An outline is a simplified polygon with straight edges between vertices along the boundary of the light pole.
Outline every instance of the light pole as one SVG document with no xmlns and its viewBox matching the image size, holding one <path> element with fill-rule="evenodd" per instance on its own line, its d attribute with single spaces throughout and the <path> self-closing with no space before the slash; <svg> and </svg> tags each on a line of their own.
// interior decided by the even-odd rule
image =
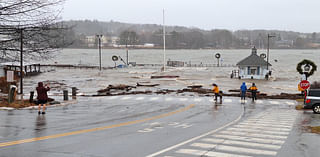
<svg viewBox="0 0 320 157">
<path fill-rule="evenodd" d="M 310 70 L 311 69 L 309 64 L 306 64 L 304 67 L 304 72 L 306 80 L 308 79 L 308 77 Z"/>
<path fill-rule="evenodd" d="M 20 94 L 23 94 L 23 75 L 24 77 L 23 72 L 23 29 L 19 29 L 20 33 Z"/>
<path fill-rule="evenodd" d="M 273 35 L 267 34 L 267 69 L 269 72 L 269 42 L 270 38 L 275 37 L 277 36 Z"/>
<path fill-rule="evenodd" d="M 101 33 L 100 35 L 96 35 L 96 36 L 98 39 L 99 55 L 99 69 L 101 72 L 101 37 L 103 36 Z"/>
</svg>

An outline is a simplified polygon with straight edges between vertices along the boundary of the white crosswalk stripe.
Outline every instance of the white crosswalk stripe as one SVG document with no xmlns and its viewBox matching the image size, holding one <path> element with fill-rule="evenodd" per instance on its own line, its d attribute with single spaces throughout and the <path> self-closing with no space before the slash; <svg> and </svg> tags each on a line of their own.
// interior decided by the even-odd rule
<svg viewBox="0 0 320 157">
<path fill-rule="evenodd" d="M 172 101 L 174 99 L 170 97 L 169 97 L 164 100 L 166 101 Z"/>
<path fill-rule="evenodd" d="M 280 102 L 276 101 L 269 101 L 271 104 L 276 105 L 280 104 Z"/>
<path fill-rule="evenodd" d="M 159 97 L 154 97 L 150 98 L 151 101 L 155 101 L 159 99 Z"/>
<path fill-rule="evenodd" d="M 144 97 L 140 97 L 136 98 L 136 100 L 144 100 L 146 98 Z"/>
<path fill-rule="evenodd" d="M 228 151 L 239 153 L 244 153 L 260 155 L 270 155 L 274 156 L 278 153 L 275 151 L 263 150 L 259 149 L 255 149 L 239 147 L 229 146 L 221 145 L 217 145 L 219 146 L 215 147 L 215 150 Z"/>
<path fill-rule="evenodd" d="M 281 146 L 277 145 L 264 144 L 249 142 L 237 141 L 233 140 L 217 139 L 209 138 L 205 138 L 207 139 L 203 139 L 202 141 L 214 143 L 218 144 L 231 145 L 247 146 L 252 147 L 256 147 L 263 148 L 272 149 L 276 150 L 281 148 Z"/>
<path fill-rule="evenodd" d="M 289 105 L 295 105 L 295 103 L 291 102 L 285 102 Z"/>
<path fill-rule="evenodd" d="M 180 98 L 179 101 L 187 101 L 189 99 L 187 98 Z"/>
<path fill-rule="evenodd" d="M 192 155 L 200 156 L 215 157 L 251 157 L 249 156 L 234 154 L 227 153 L 215 152 L 210 152 L 201 150 L 189 149 L 181 149 L 176 152 L 177 153 Z"/>
<path fill-rule="evenodd" d="M 123 97 L 120 99 L 124 100 L 128 100 L 132 98 L 133 97 Z"/>
<path fill-rule="evenodd" d="M 119 96 L 112 96 L 107 98 L 110 100 L 113 100 L 119 98 Z"/>
<path fill-rule="evenodd" d="M 201 102 L 203 100 L 200 98 L 195 98 L 194 101 L 197 102 Z"/>
<path fill-rule="evenodd" d="M 232 101 L 232 99 L 223 99 L 223 102 L 227 103 L 231 103 Z"/>
<path fill-rule="evenodd" d="M 287 132 L 275 131 L 268 131 L 260 129 L 250 129 L 252 128 L 248 129 L 233 128 L 229 128 L 226 130 L 231 131 L 241 131 L 251 133 L 257 132 L 265 134 L 269 134 L 273 135 L 271 134 L 280 135 L 287 135 L 290 133 L 286 131 Z"/>
<path fill-rule="evenodd" d="M 287 136 L 273 135 L 269 135 L 257 133 L 250 133 L 244 132 L 228 131 L 222 131 L 221 133 L 225 134 L 234 135 L 243 136 L 254 137 L 258 137 L 272 139 L 282 139 L 282 140 L 287 138 Z"/>
<path fill-rule="evenodd" d="M 228 139 L 242 141 L 250 142 L 263 143 L 277 145 L 281 145 L 286 141 L 280 140 L 269 139 L 261 138 L 247 137 L 243 136 L 229 135 L 225 135 L 220 134 L 216 135 L 213 135 L 213 137 L 218 138 Z"/>
<path fill-rule="evenodd" d="M 288 132 L 292 129 L 282 128 L 272 127 L 266 126 L 268 127 L 262 126 L 249 126 L 249 128 L 254 129 L 268 130 L 273 131 L 288 131 Z M 239 128 L 248 128 L 248 126 L 246 125 L 242 125 L 238 124 L 240 125 L 235 125 L 232 127 Z"/>
</svg>

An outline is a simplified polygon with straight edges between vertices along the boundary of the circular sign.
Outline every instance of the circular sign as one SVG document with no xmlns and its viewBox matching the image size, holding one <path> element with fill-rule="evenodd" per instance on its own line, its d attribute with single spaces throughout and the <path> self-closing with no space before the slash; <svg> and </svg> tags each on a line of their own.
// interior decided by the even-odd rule
<svg viewBox="0 0 320 157">
<path fill-rule="evenodd" d="M 310 82 L 306 80 L 304 80 L 299 83 L 300 87 L 301 88 L 305 90 L 309 88 L 310 86 Z"/>
<path fill-rule="evenodd" d="M 216 53 L 215 56 L 216 58 L 220 58 L 221 57 L 220 53 Z"/>
<path fill-rule="evenodd" d="M 112 56 L 112 60 L 115 61 L 119 60 L 118 59 L 118 57 L 116 56 Z"/>
</svg>

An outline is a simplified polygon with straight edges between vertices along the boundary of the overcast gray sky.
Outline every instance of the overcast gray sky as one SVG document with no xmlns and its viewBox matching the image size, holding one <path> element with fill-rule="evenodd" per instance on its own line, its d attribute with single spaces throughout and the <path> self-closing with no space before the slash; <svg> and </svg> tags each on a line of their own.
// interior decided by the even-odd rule
<svg viewBox="0 0 320 157">
<path fill-rule="evenodd" d="M 227 29 L 231 30 L 248 29 L 273 29 L 306 32 L 320 32 L 320 0 L 67 0 L 64 6 L 64 10 L 62 16 L 64 20 L 82 20 L 87 19 L 91 20 L 95 19 L 101 21 L 108 21 L 112 20 L 122 22 L 130 23 L 153 24 L 162 24 L 162 10 L 165 9 L 166 20 L 166 25 L 175 25 L 191 27 L 196 27 L 209 30 L 212 29 Z"/>
</svg>

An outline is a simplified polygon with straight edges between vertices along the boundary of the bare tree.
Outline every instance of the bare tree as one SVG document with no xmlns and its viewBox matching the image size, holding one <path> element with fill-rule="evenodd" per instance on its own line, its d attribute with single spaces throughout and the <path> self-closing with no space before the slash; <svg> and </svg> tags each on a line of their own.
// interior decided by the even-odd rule
<svg viewBox="0 0 320 157">
<path fill-rule="evenodd" d="M 20 53 L 22 52 L 24 56 L 23 60 L 31 60 L 51 57 L 51 52 L 56 51 L 67 44 L 64 40 L 64 33 L 67 29 L 60 20 L 59 18 L 64 0 L 0 0 L 0 57 L 15 60 L 19 60 Z"/>
</svg>

